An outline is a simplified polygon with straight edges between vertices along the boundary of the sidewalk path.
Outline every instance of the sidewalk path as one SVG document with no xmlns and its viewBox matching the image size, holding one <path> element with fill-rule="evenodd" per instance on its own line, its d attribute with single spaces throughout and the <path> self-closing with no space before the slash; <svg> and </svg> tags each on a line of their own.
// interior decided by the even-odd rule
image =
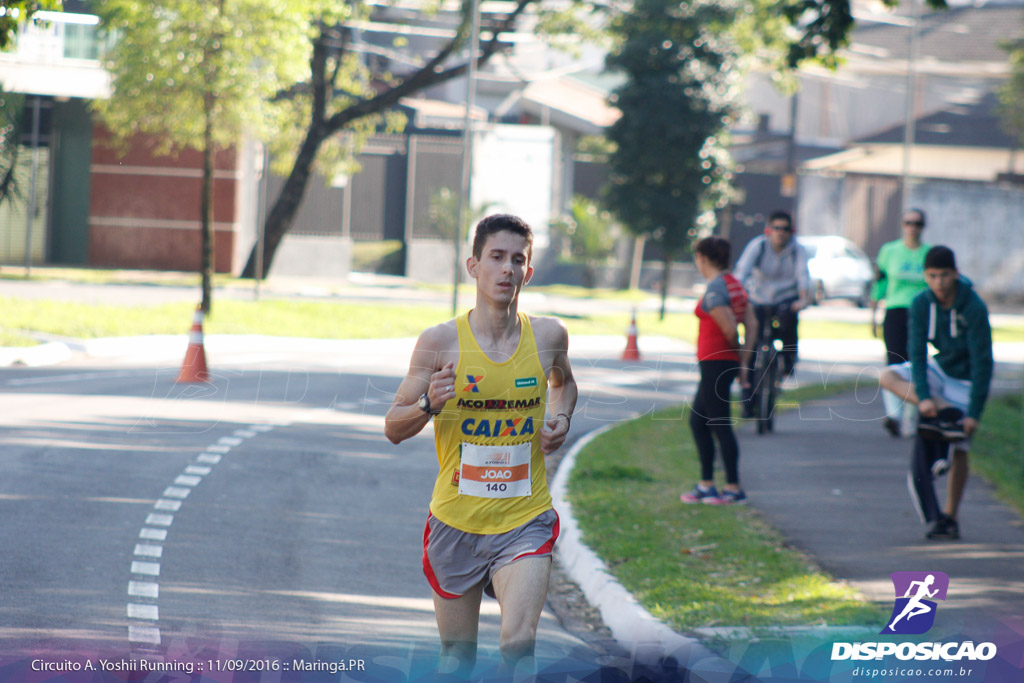
<svg viewBox="0 0 1024 683">
<path fill-rule="evenodd" d="M 986 641 L 997 623 L 1024 616 L 1024 526 L 1016 513 L 993 497 L 991 488 L 977 475 L 969 480 L 960 511 L 961 540 L 950 542 L 929 541 L 909 496 L 906 478 L 913 440 L 893 438 L 881 428 L 882 403 L 868 390 L 863 395 L 845 394 L 778 415 L 775 433 L 759 436 L 752 428 L 741 431 L 741 472 L 752 505 L 795 546 L 809 553 L 832 575 L 851 584 L 872 601 L 891 602 L 894 598 L 890 574 L 895 571 L 944 571 L 950 578 L 949 594 L 941 609 L 943 630 Z M 946 477 L 936 480 L 940 501 L 945 501 Z"/>
</svg>

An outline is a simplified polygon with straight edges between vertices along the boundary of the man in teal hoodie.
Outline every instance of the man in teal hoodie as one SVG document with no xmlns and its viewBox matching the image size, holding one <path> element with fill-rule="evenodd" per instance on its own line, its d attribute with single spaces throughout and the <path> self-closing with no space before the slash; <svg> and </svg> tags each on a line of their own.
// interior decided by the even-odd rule
<svg viewBox="0 0 1024 683">
<path fill-rule="evenodd" d="M 926 537 L 930 539 L 959 539 L 957 512 L 968 476 L 968 455 L 970 438 L 977 429 L 988 394 L 993 371 L 991 331 L 987 308 L 968 279 L 958 273 L 953 252 L 945 245 L 930 248 L 925 258 L 924 273 L 928 287 L 913 299 L 910 307 L 908 337 L 909 363 L 890 367 L 881 376 L 882 387 L 919 406 L 920 422 L 911 467 L 912 492 L 923 522 L 933 524 Z M 933 484 L 933 476 L 949 469 L 948 493 L 944 510 L 940 512 Z M 938 353 L 928 358 L 929 342 Z"/>
</svg>

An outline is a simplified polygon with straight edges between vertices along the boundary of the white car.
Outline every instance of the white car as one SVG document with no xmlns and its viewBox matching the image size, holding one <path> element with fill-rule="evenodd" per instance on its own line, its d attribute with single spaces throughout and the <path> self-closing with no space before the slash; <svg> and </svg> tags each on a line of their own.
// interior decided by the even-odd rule
<svg viewBox="0 0 1024 683">
<path fill-rule="evenodd" d="M 798 241 L 804 248 L 807 253 L 811 284 L 811 301 L 817 305 L 826 299 L 840 298 L 850 300 L 863 308 L 869 304 L 872 284 L 876 278 L 872 262 L 858 246 L 848 239 L 838 236 L 809 235 L 798 237 Z"/>
</svg>

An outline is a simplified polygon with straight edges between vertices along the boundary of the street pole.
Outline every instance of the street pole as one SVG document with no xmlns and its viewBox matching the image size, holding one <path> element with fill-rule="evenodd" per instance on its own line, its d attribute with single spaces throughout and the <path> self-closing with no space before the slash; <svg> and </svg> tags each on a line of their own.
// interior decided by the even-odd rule
<svg viewBox="0 0 1024 683">
<path fill-rule="evenodd" d="M 33 99 L 32 132 L 32 168 L 30 182 L 30 189 L 26 223 L 26 245 L 25 250 L 26 278 L 30 277 L 32 261 L 32 239 L 33 225 L 36 211 L 37 195 L 37 181 L 39 162 L 40 127 L 41 111 L 41 96 L 35 95 Z"/>
<path fill-rule="evenodd" d="M 912 10 L 908 48 L 905 107 L 905 130 L 903 150 L 901 185 L 901 212 L 904 213 L 909 210 L 911 176 L 911 152 L 914 144 L 916 117 L 916 65 L 919 16 L 919 7 L 918 0 L 909 0 Z"/>
<path fill-rule="evenodd" d="M 472 147 L 473 143 L 472 126 L 472 110 L 475 104 L 477 63 L 479 47 L 480 13 L 480 0 L 473 0 L 471 10 L 471 22 L 464 125 L 463 156 L 460 199 L 454 244 L 452 311 L 453 317 L 457 314 L 458 287 L 460 278 L 460 249 L 467 217 L 470 212 L 470 199 L 472 164 Z"/>
</svg>

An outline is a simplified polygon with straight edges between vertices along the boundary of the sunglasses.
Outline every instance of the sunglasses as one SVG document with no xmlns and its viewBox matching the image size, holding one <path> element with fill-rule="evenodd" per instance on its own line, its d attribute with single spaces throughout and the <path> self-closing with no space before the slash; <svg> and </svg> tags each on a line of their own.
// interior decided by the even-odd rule
<svg viewBox="0 0 1024 683">
<path fill-rule="evenodd" d="M 924 225 L 923 221 L 915 220 L 904 220 L 903 223 L 904 225 L 921 227 Z"/>
<path fill-rule="evenodd" d="M 771 229 L 778 231 L 785 232 L 792 232 L 792 226 L 786 225 L 771 225 Z"/>
</svg>

